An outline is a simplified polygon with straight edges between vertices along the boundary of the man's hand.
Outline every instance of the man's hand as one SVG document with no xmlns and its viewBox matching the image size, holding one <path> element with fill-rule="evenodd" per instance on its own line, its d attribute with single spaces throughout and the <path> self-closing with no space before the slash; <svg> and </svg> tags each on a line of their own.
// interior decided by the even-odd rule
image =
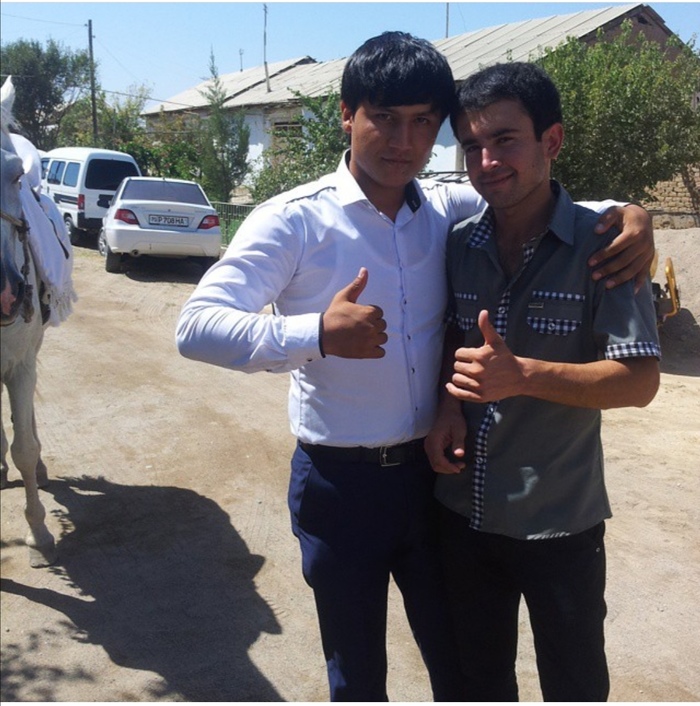
<svg viewBox="0 0 700 706">
<path fill-rule="evenodd" d="M 484 338 L 484 345 L 478 348 L 459 348 L 455 354 L 454 374 L 445 387 L 452 396 L 462 401 L 473 402 L 488 402 L 500 400 L 519 394 L 523 378 L 523 374 L 519 360 L 510 350 L 504 341 L 491 324 L 486 309 L 479 313 L 478 324 Z"/>
<path fill-rule="evenodd" d="M 621 230 L 620 234 L 607 246 L 595 254 L 589 261 L 589 265 L 595 269 L 592 276 L 596 280 L 609 276 L 604 286 L 612 288 L 631 279 L 635 280 L 635 291 L 639 290 L 647 277 L 654 254 L 653 228 L 651 218 L 645 209 L 634 204 L 623 207 L 612 207 L 600 216 L 595 231 L 602 234 L 615 225 Z"/>
<path fill-rule="evenodd" d="M 458 402 L 446 395 L 442 402 L 435 422 L 424 443 L 425 450 L 434 472 L 446 474 L 456 474 L 461 472 L 465 466 L 464 458 L 465 454 L 465 440 L 467 429 L 465 420 Z"/>
<path fill-rule="evenodd" d="M 356 278 L 349 285 L 337 292 L 323 316 L 323 331 L 322 344 L 325 354 L 346 358 L 366 359 L 383 357 L 386 353 L 381 346 L 387 342 L 386 327 L 382 309 L 376 306 L 366 306 L 357 304 L 357 300 L 365 288 L 368 280 L 368 270 L 363 267 Z"/>
</svg>

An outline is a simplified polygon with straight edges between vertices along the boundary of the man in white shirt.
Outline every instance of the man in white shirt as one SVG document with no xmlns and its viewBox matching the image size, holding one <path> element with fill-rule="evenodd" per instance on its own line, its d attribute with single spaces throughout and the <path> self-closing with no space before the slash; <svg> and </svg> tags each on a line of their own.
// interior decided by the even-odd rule
<svg viewBox="0 0 700 706">
<path fill-rule="evenodd" d="M 436 700 L 460 700 L 461 694 L 436 545 L 432 472 L 422 447 L 435 415 L 446 299 L 445 244 L 451 225 L 480 212 L 486 205 L 470 186 L 415 180 L 429 159 L 439 128 L 454 102 L 454 83 L 448 63 L 430 43 L 399 32 L 389 32 L 368 41 L 348 59 L 341 86 L 342 126 L 353 142 L 336 172 L 271 199 L 257 208 L 242 225 L 222 260 L 206 273 L 180 315 L 176 343 L 184 356 L 237 370 L 291 372 L 289 411 L 292 433 L 299 439 L 292 461 L 289 501 L 293 531 L 300 541 L 304 577 L 314 590 L 332 700 L 386 701 L 386 623 L 388 582 L 392 575 L 403 595 L 407 615 L 426 664 Z M 612 268 L 626 270 L 616 279 L 630 279 L 629 262 L 650 260 L 653 250 L 649 218 L 641 208 L 618 209 L 624 231 L 610 255 L 632 244 Z M 268 303 L 274 303 L 274 315 L 259 313 Z"/>
</svg>

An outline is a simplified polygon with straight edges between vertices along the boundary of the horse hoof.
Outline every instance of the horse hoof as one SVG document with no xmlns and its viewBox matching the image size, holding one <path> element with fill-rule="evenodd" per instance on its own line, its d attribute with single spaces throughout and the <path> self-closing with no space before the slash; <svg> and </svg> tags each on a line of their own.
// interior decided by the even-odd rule
<svg viewBox="0 0 700 706">
<path fill-rule="evenodd" d="M 39 547 L 29 547 L 29 560 L 31 568 L 41 568 L 53 565 L 57 559 L 57 554 L 54 540 L 50 544 Z"/>
</svg>

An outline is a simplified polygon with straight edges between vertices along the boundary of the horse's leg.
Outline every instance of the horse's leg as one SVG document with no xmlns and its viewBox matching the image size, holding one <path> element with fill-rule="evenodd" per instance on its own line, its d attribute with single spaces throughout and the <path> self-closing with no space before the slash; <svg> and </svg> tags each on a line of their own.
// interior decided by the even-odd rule
<svg viewBox="0 0 700 706">
<path fill-rule="evenodd" d="M 0 435 L 1 433 L 0 442 L 0 489 L 5 489 L 8 485 L 8 466 L 6 458 L 7 458 L 8 444 L 3 424 L 0 418 Z M 0 386 L 0 395 L 2 392 L 2 386 Z"/>
<path fill-rule="evenodd" d="M 48 486 L 49 482 L 47 468 L 41 456 L 41 444 L 37 429 L 35 412 L 33 409 L 32 420 L 32 426 L 35 438 L 39 448 L 39 455 L 36 468 L 36 474 L 37 484 L 40 489 Z"/>
<path fill-rule="evenodd" d="M 45 523 L 46 512 L 39 498 L 36 472 L 40 454 L 40 446 L 34 432 L 34 396 L 36 385 L 36 360 L 17 367 L 6 381 L 11 405 L 14 433 L 11 449 L 12 458 L 23 479 L 26 501 L 25 514 L 29 527 L 26 542 L 29 548 L 31 567 L 37 567 L 51 565 L 56 559 L 54 539 Z"/>
</svg>

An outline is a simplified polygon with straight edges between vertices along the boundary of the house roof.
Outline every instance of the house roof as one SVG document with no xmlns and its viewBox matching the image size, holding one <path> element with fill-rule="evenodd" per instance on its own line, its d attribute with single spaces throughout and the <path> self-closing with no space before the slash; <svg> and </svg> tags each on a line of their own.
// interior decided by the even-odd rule
<svg viewBox="0 0 700 706">
<path fill-rule="evenodd" d="M 247 106 L 279 104 L 295 100 L 294 92 L 313 97 L 325 95 L 331 90 L 339 91 L 341 78 L 346 58 L 325 62 L 321 62 L 294 67 L 287 72 L 270 78 L 270 93 L 264 81 L 247 91 L 234 96 L 225 103 L 225 107 L 233 108 Z"/>
<path fill-rule="evenodd" d="M 506 61 L 527 61 L 539 58 L 545 48 L 553 48 L 572 37 L 583 39 L 593 38 L 598 29 L 603 27 L 607 30 L 643 13 L 661 26 L 670 36 L 671 32 L 665 26 L 662 19 L 648 5 L 630 4 L 616 7 L 602 7 L 566 15 L 559 15 L 499 25 L 433 42 L 436 47 L 447 57 L 457 82 L 463 80 L 484 66 Z"/>
<path fill-rule="evenodd" d="M 643 24 L 655 23 L 668 37 L 672 34 L 656 12 L 645 4 L 630 4 L 612 7 L 601 7 L 569 14 L 498 25 L 432 42 L 447 58 L 457 82 L 463 80 L 483 66 L 509 60 L 522 61 L 535 59 L 547 48 L 552 48 L 572 37 L 585 40 L 593 37 L 599 28 L 612 29 L 627 19 L 637 18 Z M 263 66 L 220 77 L 229 97 L 224 107 L 239 108 L 290 103 L 295 101 L 295 92 L 314 97 L 339 89 L 345 58 L 326 62 L 318 62 L 308 57 L 270 64 L 268 68 L 270 91 L 268 91 Z M 157 113 L 162 109 L 167 112 L 203 108 L 207 102 L 200 93 L 210 84 L 209 80 L 143 112 L 145 116 Z"/>
<path fill-rule="evenodd" d="M 145 110 L 143 115 L 157 114 L 161 109 L 167 112 L 180 111 L 205 107 L 209 101 L 201 94 L 212 84 L 213 80 L 209 79 Z M 260 85 L 266 86 L 265 66 L 258 66 L 246 70 L 222 75 L 219 78 L 226 95 L 231 99 Z M 268 73 L 270 80 L 275 79 L 296 67 L 306 65 L 319 65 L 309 56 L 268 64 Z"/>
</svg>

